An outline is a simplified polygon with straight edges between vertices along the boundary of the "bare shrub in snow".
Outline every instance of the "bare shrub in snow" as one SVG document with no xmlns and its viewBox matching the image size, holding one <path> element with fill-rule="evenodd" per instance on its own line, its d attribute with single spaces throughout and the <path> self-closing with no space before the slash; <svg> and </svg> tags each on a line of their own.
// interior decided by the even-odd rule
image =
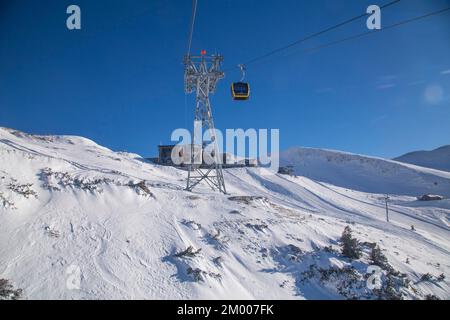
<svg viewBox="0 0 450 320">
<path fill-rule="evenodd" d="M 211 232 L 206 235 L 206 240 L 209 241 L 213 242 L 215 245 L 216 249 L 220 249 L 219 250 L 224 248 L 230 240 L 226 235 L 224 235 L 220 229 L 216 229 L 215 231 Z"/>
<path fill-rule="evenodd" d="M 209 276 L 217 280 L 221 280 L 222 277 L 221 274 L 212 272 L 209 272 L 208 275 Z"/>
<path fill-rule="evenodd" d="M 200 282 L 205 280 L 205 276 L 209 276 L 215 279 L 221 280 L 221 275 L 218 273 L 208 272 L 198 268 L 192 269 L 194 268 L 189 267 L 187 270 L 187 274 L 193 277 L 193 280 L 196 282 Z"/>
<path fill-rule="evenodd" d="M 61 188 L 65 188 L 70 187 L 81 189 L 87 191 L 96 192 L 100 193 L 104 191 L 100 186 L 103 184 L 111 183 L 114 181 L 108 178 L 99 178 L 95 179 L 85 178 L 80 178 L 71 176 L 68 172 L 55 172 L 50 168 L 46 168 L 41 170 L 41 178 L 44 182 L 43 187 L 55 191 L 61 191 Z"/>
<path fill-rule="evenodd" d="M 221 256 L 217 256 L 219 257 L 215 257 L 213 260 L 213 263 L 218 266 L 221 267 L 222 267 L 223 262 L 224 260 Z"/>
<path fill-rule="evenodd" d="M 21 298 L 23 291 L 22 289 L 14 289 L 13 285 L 11 285 L 10 281 L 6 279 L 0 279 L 0 300 L 16 300 Z"/>
<path fill-rule="evenodd" d="M 267 198 L 260 196 L 233 196 L 228 198 L 231 202 L 232 201 L 243 203 L 248 205 L 252 203 L 253 201 L 258 200 L 264 200 Z"/>
<path fill-rule="evenodd" d="M 262 232 L 263 231 L 266 229 L 268 229 L 268 225 L 266 223 L 262 222 L 260 223 L 247 223 L 244 225 L 248 228 L 254 229 L 254 230 Z"/>
<path fill-rule="evenodd" d="M 185 257 L 190 258 L 192 258 L 196 256 L 201 252 L 201 248 L 200 248 L 197 250 L 196 250 L 191 246 L 190 245 L 187 249 L 181 252 L 174 254 L 175 257 L 181 258 Z"/>
<path fill-rule="evenodd" d="M 359 259 L 361 256 L 361 250 L 359 241 L 355 238 L 353 238 L 351 228 L 348 226 L 346 226 L 342 235 L 340 239 L 341 243 L 342 250 L 342 254 L 346 257 L 350 259 Z"/>
<path fill-rule="evenodd" d="M 420 282 L 430 282 L 435 283 L 444 281 L 446 277 L 445 276 L 443 273 L 436 277 L 429 273 L 426 273 L 422 275 L 419 281 Z"/>
<path fill-rule="evenodd" d="M 139 195 L 148 196 L 154 198 L 155 198 L 154 194 L 152 193 L 146 184 L 145 181 L 141 181 L 138 183 L 134 183 L 130 181 L 128 185 L 129 186 L 135 189 L 136 191 Z"/>
<path fill-rule="evenodd" d="M 102 185 L 111 184 L 118 186 L 132 187 L 138 195 L 146 196 L 155 198 L 154 194 L 150 190 L 145 181 L 141 181 L 137 183 L 131 181 L 127 182 L 123 182 L 105 177 L 97 178 L 86 178 L 73 176 L 67 172 L 60 172 L 54 171 L 50 168 L 41 169 L 41 173 L 40 177 L 44 184 L 41 186 L 51 191 L 61 191 L 62 189 L 70 187 L 92 192 L 103 193 Z M 114 174 L 119 174 L 121 172 L 113 171 Z"/>
<path fill-rule="evenodd" d="M 427 282 L 431 282 L 433 280 L 433 276 L 429 273 L 425 273 L 427 274 L 423 274 L 420 279 L 420 281 Z"/>
<path fill-rule="evenodd" d="M 47 235 L 51 236 L 49 237 L 59 238 L 60 236 L 60 232 L 57 230 L 50 228 L 52 227 L 46 226 L 44 229 Z"/>
<path fill-rule="evenodd" d="M 8 185 L 8 189 L 14 192 L 23 196 L 28 199 L 28 198 L 33 197 L 38 198 L 37 194 L 31 187 L 34 185 L 32 184 L 23 184 L 11 183 Z"/>
<path fill-rule="evenodd" d="M 189 267 L 187 270 L 187 274 L 193 277 L 194 281 L 197 282 L 204 281 L 204 280 L 203 276 L 205 272 L 202 270 L 198 268 L 194 269 Z"/>
</svg>

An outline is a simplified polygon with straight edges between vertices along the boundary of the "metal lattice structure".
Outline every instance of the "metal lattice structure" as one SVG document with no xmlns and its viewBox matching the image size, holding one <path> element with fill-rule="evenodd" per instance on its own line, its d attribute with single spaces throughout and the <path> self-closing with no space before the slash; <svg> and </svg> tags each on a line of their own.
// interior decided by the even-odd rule
<svg viewBox="0 0 450 320">
<path fill-rule="evenodd" d="M 215 130 L 211 106 L 209 96 L 215 92 L 218 81 L 224 77 L 224 73 L 220 69 L 221 64 L 223 57 L 219 55 L 206 56 L 202 54 L 201 56 L 195 56 L 187 55 L 184 59 L 185 71 L 184 76 L 185 94 L 196 93 L 195 123 L 201 123 L 203 133 L 210 128 L 211 139 L 214 149 L 212 153 L 214 160 L 212 164 L 207 164 L 202 161 L 203 157 L 200 157 L 200 163 L 194 163 L 196 156 L 195 152 L 203 152 L 203 145 L 199 148 L 195 148 L 195 128 L 192 137 L 190 160 L 188 164 L 188 174 L 186 190 L 190 191 L 201 182 L 204 181 L 214 190 L 217 188 L 220 192 L 226 193 L 225 184 L 222 169 L 222 159 L 220 159 L 219 149 L 215 135 Z"/>
</svg>

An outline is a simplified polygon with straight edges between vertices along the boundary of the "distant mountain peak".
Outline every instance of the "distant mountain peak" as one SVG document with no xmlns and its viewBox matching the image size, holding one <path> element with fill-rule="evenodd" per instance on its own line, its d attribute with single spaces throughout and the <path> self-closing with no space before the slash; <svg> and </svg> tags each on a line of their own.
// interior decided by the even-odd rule
<svg viewBox="0 0 450 320">
<path fill-rule="evenodd" d="M 421 166 L 450 172 L 450 145 L 446 145 L 430 151 L 415 151 L 407 153 L 393 160 L 397 161 Z"/>
</svg>

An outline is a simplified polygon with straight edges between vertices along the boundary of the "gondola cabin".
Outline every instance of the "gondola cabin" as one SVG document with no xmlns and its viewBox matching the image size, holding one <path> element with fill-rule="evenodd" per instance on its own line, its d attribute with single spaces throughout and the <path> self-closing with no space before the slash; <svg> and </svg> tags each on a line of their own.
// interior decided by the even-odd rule
<svg viewBox="0 0 450 320">
<path fill-rule="evenodd" d="M 250 95 L 250 88 L 249 83 L 241 82 L 234 82 L 236 83 L 232 83 L 231 88 L 232 96 L 234 100 L 248 100 Z"/>
</svg>

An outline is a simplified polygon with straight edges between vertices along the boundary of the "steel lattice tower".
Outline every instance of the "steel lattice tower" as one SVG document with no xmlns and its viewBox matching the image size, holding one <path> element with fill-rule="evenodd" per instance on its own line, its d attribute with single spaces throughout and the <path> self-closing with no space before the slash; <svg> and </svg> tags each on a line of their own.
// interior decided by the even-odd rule
<svg viewBox="0 0 450 320">
<path fill-rule="evenodd" d="M 184 61 L 185 71 L 184 76 L 185 94 L 196 93 L 195 123 L 201 123 L 203 133 L 210 128 L 211 138 L 214 149 L 212 153 L 214 160 L 212 164 L 207 164 L 203 163 L 203 157 L 200 157 L 200 163 L 194 163 L 196 156 L 195 152 L 203 152 L 203 144 L 198 149 L 195 143 L 195 126 L 192 136 L 190 159 L 190 163 L 188 163 L 188 174 L 186 190 L 192 191 L 203 179 L 214 191 L 216 187 L 220 192 L 226 193 L 225 184 L 222 169 L 222 163 L 215 134 L 215 130 L 209 95 L 214 93 L 218 80 L 224 78 L 224 73 L 220 69 L 221 62 L 223 61 L 223 57 L 219 55 L 205 56 L 202 51 L 202 56 L 193 56 L 189 55 L 185 56 Z"/>
</svg>

